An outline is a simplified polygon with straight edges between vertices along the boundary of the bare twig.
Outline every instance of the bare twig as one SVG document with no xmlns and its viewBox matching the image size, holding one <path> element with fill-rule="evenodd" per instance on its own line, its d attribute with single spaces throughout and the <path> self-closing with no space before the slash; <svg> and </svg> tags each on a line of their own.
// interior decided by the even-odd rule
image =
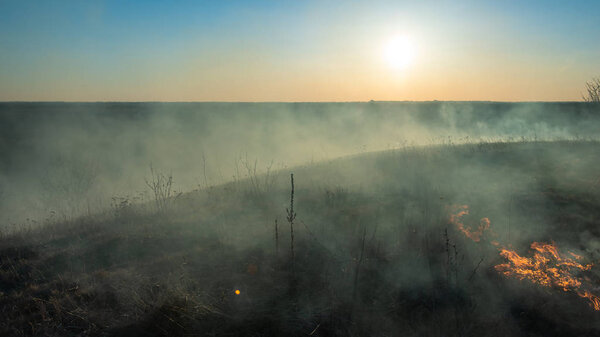
<svg viewBox="0 0 600 337">
<path fill-rule="evenodd" d="M 311 336 L 316 332 L 319 327 L 320 327 L 321 323 L 319 323 L 313 330 L 309 335 L 310 336 Z"/>
<path fill-rule="evenodd" d="M 447 257 L 446 266 L 446 280 L 448 287 L 450 283 L 450 272 L 451 266 L 450 259 L 449 240 L 447 227 L 444 231 L 445 245 L 445 249 Z"/>
<path fill-rule="evenodd" d="M 472 279 L 475 275 L 477 270 L 482 262 L 483 262 L 484 258 L 482 257 L 477 265 L 474 269 L 473 271 L 468 279 L 470 282 Z"/>
<path fill-rule="evenodd" d="M 353 287 L 353 304 L 356 300 L 358 288 L 358 282 L 360 270 L 364 255 L 365 242 L 366 234 L 366 227 L 363 227 L 363 231 L 361 243 L 361 249 L 359 258 L 357 261 L 354 280 Z"/>
<path fill-rule="evenodd" d="M 583 98 L 585 102 L 596 103 L 600 102 L 600 78 L 595 78 L 590 81 L 586 82 L 586 86 L 587 94 L 583 95 Z"/>
<path fill-rule="evenodd" d="M 278 221 L 276 217 L 275 222 L 275 237 L 276 251 L 276 255 L 278 255 L 279 249 L 279 242 L 278 225 Z"/>
<path fill-rule="evenodd" d="M 171 174 L 167 176 L 161 173 L 155 171 L 152 165 L 150 166 L 151 179 L 145 179 L 146 185 L 151 189 L 154 195 L 156 207 L 158 212 L 165 212 L 169 205 L 170 199 L 173 193 L 172 188 L 173 182 L 173 178 Z"/>
<path fill-rule="evenodd" d="M 208 183 L 206 171 L 206 158 L 204 153 L 202 153 L 203 169 L 204 187 L 206 189 L 208 189 Z"/>
<path fill-rule="evenodd" d="M 294 232 L 293 227 L 294 221 L 296 217 L 296 213 L 294 211 L 294 183 L 293 172 L 290 176 L 291 182 L 290 206 L 290 209 L 286 209 L 287 215 L 287 220 L 290 225 L 290 229 L 291 241 L 290 246 L 291 250 L 292 266 L 294 266 L 294 261 L 295 257 L 294 250 Z"/>
</svg>

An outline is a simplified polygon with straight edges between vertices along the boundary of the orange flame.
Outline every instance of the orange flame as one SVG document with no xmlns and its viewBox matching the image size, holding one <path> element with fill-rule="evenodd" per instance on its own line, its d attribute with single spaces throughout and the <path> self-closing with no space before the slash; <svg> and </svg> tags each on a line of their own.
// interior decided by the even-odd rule
<svg viewBox="0 0 600 337">
<path fill-rule="evenodd" d="M 587 291 L 582 291 L 584 292 L 578 292 L 578 295 L 584 298 L 588 298 L 589 299 L 591 303 L 590 304 L 594 309 L 595 310 L 600 311 L 600 298 L 597 296 Z"/>
<path fill-rule="evenodd" d="M 507 263 L 498 264 L 493 268 L 508 277 L 514 277 L 521 280 L 526 279 L 532 282 L 543 286 L 556 288 L 566 291 L 575 292 L 578 296 L 588 299 L 591 307 L 595 310 L 600 311 L 600 297 L 587 290 L 591 287 L 577 274 L 591 269 L 595 264 L 583 264 L 579 262 L 583 257 L 572 252 L 568 252 L 571 257 L 561 255 L 555 243 L 534 242 L 529 246 L 533 252 L 533 257 L 525 257 L 512 250 L 506 248 L 496 241 L 491 241 L 491 244 L 498 248 L 501 256 L 506 259 Z M 470 213 L 467 205 L 451 207 L 450 223 L 454 224 L 456 228 L 474 241 L 479 242 L 484 232 L 490 228 L 490 222 L 488 218 L 482 218 L 477 230 L 468 229 L 462 221 L 462 217 Z"/>
<path fill-rule="evenodd" d="M 531 247 L 534 251 L 533 257 L 529 258 L 521 256 L 514 251 L 503 248 L 500 249 L 500 255 L 507 259 L 509 263 L 499 264 L 494 268 L 508 276 L 513 276 L 522 279 L 528 279 L 533 282 L 546 286 L 554 286 L 560 288 L 565 291 L 575 290 L 579 288 L 582 283 L 580 279 L 573 274 L 578 270 L 581 271 L 592 269 L 593 264 L 589 264 L 583 265 L 576 261 L 567 257 L 561 257 L 555 244 L 549 243 L 532 242 Z"/>
<path fill-rule="evenodd" d="M 496 265 L 495 269 L 507 276 L 511 276 L 520 279 L 527 279 L 532 282 L 548 287 L 553 287 L 558 288 L 564 291 L 572 291 L 576 293 L 581 297 L 586 298 L 590 301 L 590 305 L 596 310 L 600 310 L 600 298 L 587 290 L 583 289 L 584 279 L 576 275 L 580 272 L 592 269 L 593 264 L 582 264 L 568 257 L 561 256 L 555 243 L 547 243 L 533 242 L 530 247 L 534 252 L 532 257 L 522 257 L 514 251 L 503 248 L 500 249 L 500 255 L 507 259 L 507 263 Z M 570 252 L 576 259 L 581 259 L 581 256 Z"/>
<path fill-rule="evenodd" d="M 480 241 L 485 231 L 489 229 L 490 225 L 490 220 L 487 218 L 482 218 L 479 225 L 476 230 L 470 228 L 465 225 L 462 218 L 470 213 L 467 205 L 456 205 L 451 207 L 452 211 L 449 221 L 460 231 L 466 236 L 476 242 Z"/>
</svg>

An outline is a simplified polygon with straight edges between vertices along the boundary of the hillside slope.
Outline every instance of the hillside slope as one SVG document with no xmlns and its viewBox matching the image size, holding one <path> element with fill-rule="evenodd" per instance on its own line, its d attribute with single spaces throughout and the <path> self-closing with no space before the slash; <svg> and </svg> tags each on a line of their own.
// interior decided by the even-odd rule
<svg viewBox="0 0 600 337">
<path fill-rule="evenodd" d="M 565 141 L 475 144 L 422 147 L 365 154 L 259 176 L 177 196 L 159 212 L 150 204 L 118 203 L 111 211 L 62 223 L 53 223 L 1 237 L 0 245 L 0 335 L 62 336 L 66 335 L 285 336 L 417 336 L 428 335 L 479 336 L 600 335 L 599 311 L 593 310 L 600 276 L 594 264 L 600 253 L 600 153 L 597 142 Z M 290 170 L 295 174 L 293 245 L 286 210 L 290 206 Z M 547 252 L 535 249 L 549 244 Z M 525 267 L 516 264 L 528 258 Z"/>
</svg>

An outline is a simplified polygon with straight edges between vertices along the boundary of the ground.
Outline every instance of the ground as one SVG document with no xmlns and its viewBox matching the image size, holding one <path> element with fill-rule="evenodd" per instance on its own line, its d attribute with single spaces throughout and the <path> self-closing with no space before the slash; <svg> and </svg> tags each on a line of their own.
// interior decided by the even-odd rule
<svg viewBox="0 0 600 337">
<path fill-rule="evenodd" d="M 364 154 L 280 171 L 270 179 L 260 176 L 186 193 L 170 199 L 164 209 L 156 210 L 152 204 L 121 203 L 106 212 L 4 234 L 0 241 L 0 335 L 66 336 L 70 335 L 117 336 L 424 336 L 600 336 L 599 312 L 574 292 L 502 275 L 494 266 L 507 262 L 498 252 L 498 244 L 529 256 L 531 242 L 554 243 L 564 255 L 568 250 L 582 256 L 582 261 L 593 265 L 600 255 L 600 154 L 597 141 L 558 141 L 542 142 L 485 143 L 408 148 Z M 489 218 L 490 226 L 477 242 L 466 237 L 451 220 L 452 212 L 463 205 L 471 212 L 461 220 L 474 230 L 482 217 Z M 290 172 L 295 179 L 293 245 L 286 210 L 290 208 Z M 594 290 L 599 276 L 595 266 L 576 275 Z"/>
</svg>

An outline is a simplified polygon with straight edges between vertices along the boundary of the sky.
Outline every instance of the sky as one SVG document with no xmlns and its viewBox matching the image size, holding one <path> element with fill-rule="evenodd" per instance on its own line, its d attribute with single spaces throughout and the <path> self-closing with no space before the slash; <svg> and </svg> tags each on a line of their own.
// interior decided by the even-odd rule
<svg viewBox="0 0 600 337">
<path fill-rule="evenodd" d="M 580 101 L 587 80 L 600 76 L 600 1 L 296 1 L 88 1 L 0 0 L 0 101 L 332 101 L 411 100 Z M 403 41 L 400 48 L 393 48 L 398 40 Z M 399 67 L 394 60 L 404 60 Z"/>
</svg>

